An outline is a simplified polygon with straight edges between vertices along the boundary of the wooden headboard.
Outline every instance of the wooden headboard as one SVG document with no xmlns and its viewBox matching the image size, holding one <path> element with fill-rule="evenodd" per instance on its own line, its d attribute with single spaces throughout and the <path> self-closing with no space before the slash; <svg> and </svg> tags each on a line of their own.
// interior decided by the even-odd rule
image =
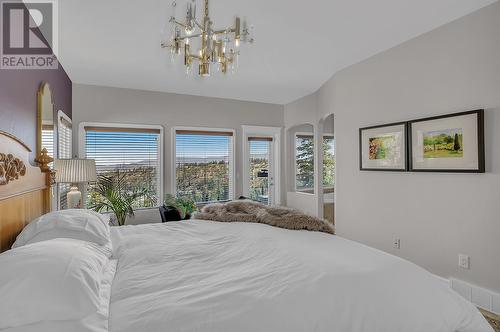
<svg viewBox="0 0 500 332">
<path fill-rule="evenodd" d="M 36 159 L 43 162 L 38 166 L 32 166 L 29 161 L 29 154 L 31 151 L 28 146 L 14 136 L 6 132 L 0 131 L 0 253 L 10 248 L 16 237 L 20 233 L 24 226 L 34 219 L 50 211 L 50 175 L 47 165 L 51 158 L 47 156 L 46 150 Z"/>
</svg>

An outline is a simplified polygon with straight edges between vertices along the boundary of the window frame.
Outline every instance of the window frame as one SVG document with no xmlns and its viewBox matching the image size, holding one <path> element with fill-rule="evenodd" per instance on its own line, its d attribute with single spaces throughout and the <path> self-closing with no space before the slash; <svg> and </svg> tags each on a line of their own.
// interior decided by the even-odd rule
<svg viewBox="0 0 500 332">
<path fill-rule="evenodd" d="M 79 158 L 86 158 L 86 132 L 85 127 L 95 127 L 123 129 L 125 130 L 130 129 L 141 130 L 159 130 L 159 145 L 158 149 L 159 169 L 159 198 L 157 207 L 162 206 L 165 191 L 164 190 L 164 127 L 161 125 L 139 124 L 121 123 L 92 122 L 80 122 L 78 126 L 78 152 Z M 84 192 L 82 192 L 83 205 L 85 204 L 86 194 L 86 187 Z M 139 208 L 138 210 L 151 209 L 149 208 Z"/>
<path fill-rule="evenodd" d="M 294 156 L 294 189 L 296 193 L 298 193 L 310 195 L 315 195 L 316 189 L 316 184 L 315 186 L 316 179 L 316 175 L 314 172 L 314 176 L 313 187 L 305 189 L 298 189 L 297 186 L 297 176 L 298 172 L 297 167 L 297 137 L 300 136 L 308 136 L 312 137 L 313 141 L 313 166 L 315 166 L 316 160 L 316 145 L 314 131 L 313 133 L 305 132 L 295 132 L 294 135 L 293 146 L 294 150 L 293 154 Z M 308 190 L 312 190 L 312 193 L 310 192 L 305 191 Z"/>
<path fill-rule="evenodd" d="M 235 155 L 236 153 L 236 130 L 229 128 L 215 128 L 201 127 L 179 126 L 175 126 L 171 128 L 171 176 L 170 193 L 175 196 L 177 195 L 177 187 L 176 156 L 176 135 L 177 131 L 211 132 L 217 133 L 220 132 L 232 132 L 231 146 L 232 152 L 229 158 L 230 163 L 229 167 L 230 177 L 232 184 L 232 190 L 230 191 L 230 195 L 229 200 L 234 200 L 236 193 L 236 185 L 237 181 L 236 176 L 236 167 L 235 163 L 236 159 Z"/>
<path fill-rule="evenodd" d="M 73 124 L 72 119 L 61 110 L 57 111 L 57 130 L 55 142 L 55 154 L 54 158 L 62 159 L 67 157 L 61 155 L 62 151 L 61 150 L 61 134 L 63 126 L 63 121 L 66 121 L 71 127 L 70 134 L 71 132 L 71 141 L 69 147 L 70 152 L 69 154 L 69 158 L 73 158 L 74 154 L 73 147 L 74 135 Z M 69 184 L 58 184 L 54 186 L 55 190 L 55 194 L 57 201 L 54 207 L 58 210 L 62 209 L 61 200 L 62 195 L 66 193 L 60 187 L 69 186 Z"/>
<path fill-rule="evenodd" d="M 335 147 L 336 149 L 335 139 L 335 135 L 332 133 L 323 133 L 322 137 L 322 141 L 324 141 L 325 138 L 329 138 L 333 139 L 334 143 L 334 160 L 335 158 L 336 152 Z M 323 190 L 327 189 L 328 190 L 333 189 L 334 191 L 335 187 L 335 184 L 333 186 L 325 186 L 323 182 L 323 179 L 324 161 L 323 159 L 322 171 L 321 169 L 322 178 L 322 182 L 321 180 Z M 334 181 L 334 183 L 335 183 L 335 179 Z M 333 177 L 335 178 L 335 176 Z"/>
<path fill-rule="evenodd" d="M 281 204 L 282 200 L 281 193 L 281 179 L 282 175 L 281 164 L 281 142 L 282 128 L 280 127 L 259 126 L 247 125 L 242 125 L 242 163 L 243 167 L 242 171 L 243 185 L 243 196 L 249 196 L 249 178 L 246 173 L 247 173 L 250 167 L 250 163 L 249 159 L 250 155 L 250 150 L 248 144 L 248 137 L 273 137 L 272 155 L 274 167 L 272 171 L 273 172 L 274 184 L 274 204 Z"/>
</svg>

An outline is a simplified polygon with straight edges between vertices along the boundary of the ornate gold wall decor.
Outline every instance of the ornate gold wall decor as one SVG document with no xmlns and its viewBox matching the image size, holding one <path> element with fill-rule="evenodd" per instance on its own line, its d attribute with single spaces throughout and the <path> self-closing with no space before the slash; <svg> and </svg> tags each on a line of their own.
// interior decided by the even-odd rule
<svg viewBox="0 0 500 332">
<path fill-rule="evenodd" d="M 48 164 L 55 160 L 50 156 L 49 157 L 48 153 L 47 149 L 43 148 L 40 154 L 35 160 L 38 163 L 41 170 L 41 171 L 45 173 L 49 173 L 51 170 Z"/>
<path fill-rule="evenodd" d="M 12 154 L 8 154 L 0 153 L 0 185 L 6 185 L 11 181 L 16 180 L 25 175 L 26 175 L 26 167 L 23 161 L 22 162 L 19 158 L 15 158 Z"/>
<path fill-rule="evenodd" d="M 0 252 L 9 249 L 19 233 L 30 221 L 50 211 L 50 202 L 51 194 L 48 179 L 48 173 L 42 173 L 39 167 L 32 166 L 29 161 L 30 148 L 12 134 L 0 131 L 0 212 Z"/>
</svg>

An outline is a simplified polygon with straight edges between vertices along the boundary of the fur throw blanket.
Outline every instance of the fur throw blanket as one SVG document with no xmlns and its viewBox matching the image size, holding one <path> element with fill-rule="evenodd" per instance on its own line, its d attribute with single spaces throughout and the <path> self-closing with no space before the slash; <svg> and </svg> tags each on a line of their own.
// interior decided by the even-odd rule
<svg viewBox="0 0 500 332">
<path fill-rule="evenodd" d="M 193 216 L 194 219 L 208 220 L 224 222 L 248 222 L 261 223 L 292 230 L 305 230 L 316 231 L 334 234 L 334 228 L 328 221 L 307 215 L 297 210 L 283 207 L 272 207 L 256 202 L 249 200 L 237 200 L 232 202 L 210 204 L 203 207 L 201 211 Z"/>
</svg>

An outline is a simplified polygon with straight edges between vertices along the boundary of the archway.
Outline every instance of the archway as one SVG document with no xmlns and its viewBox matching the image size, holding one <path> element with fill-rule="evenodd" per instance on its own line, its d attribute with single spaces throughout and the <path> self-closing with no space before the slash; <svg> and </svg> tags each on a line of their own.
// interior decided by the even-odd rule
<svg viewBox="0 0 500 332">
<path fill-rule="evenodd" d="M 307 123 L 295 125 L 287 129 L 286 134 L 286 178 L 287 200 L 287 205 L 301 210 L 314 215 L 318 215 L 317 210 L 316 179 L 316 154 L 314 125 Z"/>
</svg>

